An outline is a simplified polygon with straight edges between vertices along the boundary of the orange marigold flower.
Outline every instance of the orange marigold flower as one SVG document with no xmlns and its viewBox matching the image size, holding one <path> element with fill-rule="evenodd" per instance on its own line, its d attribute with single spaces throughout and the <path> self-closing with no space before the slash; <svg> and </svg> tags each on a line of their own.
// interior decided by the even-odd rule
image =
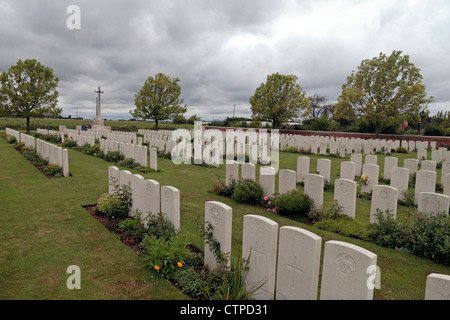
<svg viewBox="0 0 450 320">
<path fill-rule="evenodd" d="M 154 268 L 157 270 L 159 270 L 161 268 L 157 265 L 156 264 Z"/>
<path fill-rule="evenodd" d="M 182 268 L 181 267 L 184 265 L 180 262 L 177 262 L 178 267 Z"/>
</svg>

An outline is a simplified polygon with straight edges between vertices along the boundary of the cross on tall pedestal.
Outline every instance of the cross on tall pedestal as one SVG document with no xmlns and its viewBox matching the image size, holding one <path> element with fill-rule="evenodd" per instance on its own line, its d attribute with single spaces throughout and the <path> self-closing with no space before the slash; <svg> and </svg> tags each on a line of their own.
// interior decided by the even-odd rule
<svg viewBox="0 0 450 320">
<path fill-rule="evenodd" d="M 97 92 L 96 90 L 95 93 L 98 93 L 98 95 L 96 109 L 96 119 L 97 121 L 101 121 L 101 112 L 100 95 L 105 92 L 100 90 L 102 89 L 100 87 L 99 85 Z"/>
<path fill-rule="evenodd" d="M 104 122 L 101 117 L 101 108 L 100 95 L 105 92 L 103 91 L 101 91 L 101 87 L 99 86 L 97 91 L 93 91 L 98 94 L 98 95 L 96 103 L 96 118 L 93 123 L 93 129 L 102 130 L 106 129 L 104 125 Z"/>
</svg>

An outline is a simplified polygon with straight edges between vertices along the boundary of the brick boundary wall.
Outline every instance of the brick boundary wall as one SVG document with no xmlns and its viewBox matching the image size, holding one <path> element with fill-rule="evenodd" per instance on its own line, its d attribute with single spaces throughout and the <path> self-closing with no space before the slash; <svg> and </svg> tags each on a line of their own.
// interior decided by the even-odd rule
<svg viewBox="0 0 450 320">
<path fill-rule="evenodd" d="M 280 134 L 288 134 L 310 136 L 319 136 L 342 137 L 352 138 L 371 139 L 375 139 L 375 133 L 365 133 L 343 132 L 321 131 L 293 130 L 278 129 Z M 393 140 L 403 140 L 410 141 L 408 140 L 421 141 L 436 141 L 436 148 L 445 147 L 450 148 L 450 137 L 438 136 L 414 136 L 406 135 L 384 134 L 379 134 L 378 139 Z M 205 129 L 218 129 L 224 131 L 227 129 L 239 129 L 243 130 L 252 129 L 258 132 L 261 129 L 255 128 L 221 127 L 207 126 L 206 125 Z M 266 129 L 268 133 L 272 129 Z"/>
</svg>

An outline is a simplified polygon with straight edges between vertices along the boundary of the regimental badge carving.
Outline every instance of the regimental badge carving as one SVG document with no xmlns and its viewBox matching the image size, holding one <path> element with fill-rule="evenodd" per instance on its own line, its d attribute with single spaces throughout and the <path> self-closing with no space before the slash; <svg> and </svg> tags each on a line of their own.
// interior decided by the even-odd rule
<svg viewBox="0 0 450 320">
<path fill-rule="evenodd" d="M 170 202 L 170 191 L 168 190 L 166 190 L 164 194 L 164 199 L 166 206 L 169 206 Z"/>
<path fill-rule="evenodd" d="M 216 208 L 212 208 L 210 212 L 210 216 L 211 222 L 213 225 L 218 225 L 220 222 L 220 218 L 218 210 Z"/>
<path fill-rule="evenodd" d="M 380 198 L 384 199 L 388 199 L 389 197 L 389 193 L 386 191 L 388 190 L 382 189 L 379 194 Z"/>
<path fill-rule="evenodd" d="M 340 191 L 344 194 L 348 193 L 349 189 L 349 184 L 345 182 L 341 182 L 339 185 Z"/>
<path fill-rule="evenodd" d="M 150 194 L 152 191 L 153 187 L 151 183 L 147 183 L 146 188 L 146 189 Z"/>
<path fill-rule="evenodd" d="M 356 272 L 356 264 L 354 260 L 350 255 L 345 253 L 340 253 L 336 258 L 334 263 L 339 273 L 345 277 L 352 277 Z"/>
<path fill-rule="evenodd" d="M 426 200 L 427 207 L 431 209 L 433 213 L 440 213 L 440 202 L 438 198 L 434 195 L 430 195 L 432 196 L 428 196 Z"/>
</svg>

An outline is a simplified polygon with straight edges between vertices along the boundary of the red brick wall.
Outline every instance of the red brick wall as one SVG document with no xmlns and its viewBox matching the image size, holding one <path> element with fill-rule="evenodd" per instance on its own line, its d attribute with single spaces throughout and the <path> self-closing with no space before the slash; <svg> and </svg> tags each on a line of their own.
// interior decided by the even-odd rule
<svg viewBox="0 0 450 320">
<path fill-rule="evenodd" d="M 307 136 L 319 136 L 342 137 L 354 138 L 369 139 L 374 139 L 376 134 L 370 133 L 364 133 L 342 132 L 320 131 L 291 130 L 278 129 L 280 134 L 297 134 Z M 438 136 L 410 136 L 406 135 L 384 134 L 379 134 L 379 139 L 394 140 L 401 140 L 428 141 L 436 141 L 437 148 L 441 147 L 445 147 L 450 148 L 450 137 Z M 221 130 L 232 129 L 240 129 L 245 130 L 248 128 L 239 128 L 219 127 L 215 127 L 207 126 L 206 129 L 217 129 Z M 256 131 L 259 131 L 259 129 L 252 129 Z M 270 128 L 266 130 L 270 133 Z"/>
</svg>

